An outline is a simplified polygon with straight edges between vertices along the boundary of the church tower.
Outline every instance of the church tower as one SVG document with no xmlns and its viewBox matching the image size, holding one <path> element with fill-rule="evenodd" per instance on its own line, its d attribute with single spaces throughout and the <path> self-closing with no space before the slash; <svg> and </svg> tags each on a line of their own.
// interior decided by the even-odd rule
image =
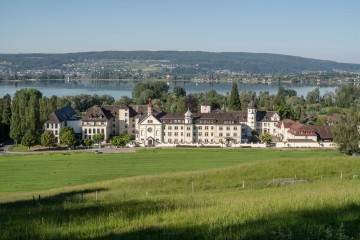
<svg viewBox="0 0 360 240">
<path fill-rule="evenodd" d="M 251 136 L 251 131 L 256 130 L 256 126 L 257 120 L 256 116 L 257 114 L 257 110 L 256 106 L 254 102 L 254 96 L 252 96 L 251 100 L 248 106 L 247 113 L 247 124 L 248 126 L 247 131 L 247 135 L 250 136 Z"/>
</svg>

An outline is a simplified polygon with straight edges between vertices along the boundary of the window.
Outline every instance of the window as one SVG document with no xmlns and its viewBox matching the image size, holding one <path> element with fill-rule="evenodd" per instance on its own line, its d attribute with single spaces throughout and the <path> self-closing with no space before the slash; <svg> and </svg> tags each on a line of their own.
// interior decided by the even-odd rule
<svg viewBox="0 0 360 240">
<path fill-rule="evenodd" d="M 211 136 L 213 136 L 213 132 L 211 132 Z"/>
<path fill-rule="evenodd" d="M 183 130 L 183 126 L 181 126 L 181 130 Z"/>
<path fill-rule="evenodd" d="M 205 132 L 205 136 L 208 136 L 208 132 Z"/>
<path fill-rule="evenodd" d="M 115 127 L 115 124 L 113 124 L 113 127 Z"/>
<path fill-rule="evenodd" d="M 87 129 L 85 127 L 84 132 L 86 135 L 87 133 Z"/>
<path fill-rule="evenodd" d="M 198 136 L 202 136 L 202 132 L 200 132 L 199 131 Z"/>
<path fill-rule="evenodd" d="M 190 127 L 187 127 L 187 130 L 190 130 Z"/>
<path fill-rule="evenodd" d="M 176 132 L 175 131 L 174 136 L 178 136 L 178 132 Z"/>
<path fill-rule="evenodd" d="M 133 129 L 135 126 L 135 124 L 132 124 Z"/>
<path fill-rule="evenodd" d="M 208 126 L 205 126 L 205 130 L 208 130 Z"/>
<path fill-rule="evenodd" d="M 171 132 L 168 132 L 168 136 L 172 136 Z"/>
<path fill-rule="evenodd" d="M 202 126 L 199 126 L 198 129 L 201 130 L 202 130 Z"/>
<path fill-rule="evenodd" d="M 233 137 L 237 137 L 237 133 L 232 134 L 235 136 Z"/>
<path fill-rule="evenodd" d="M 151 124 L 153 123 L 153 120 L 148 120 L 148 123 Z"/>
<path fill-rule="evenodd" d="M 205 143 L 208 143 L 208 139 L 205 139 Z"/>
<path fill-rule="evenodd" d="M 211 130 L 213 130 L 213 126 L 211 126 Z"/>
<path fill-rule="evenodd" d="M 101 129 L 101 133 L 104 133 L 104 129 Z"/>
<path fill-rule="evenodd" d="M 183 132 L 181 132 L 181 136 L 183 136 Z"/>
<path fill-rule="evenodd" d="M 230 133 L 226 133 L 226 136 L 229 137 L 230 135 Z"/>
<path fill-rule="evenodd" d="M 236 125 L 233 129 L 233 130 L 237 130 L 237 129 Z"/>
<path fill-rule="evenodd" d="M 230 130 L 230 127 L 226 127 L 226 130 Z"/>
<path fill-rule="evenodd" d="M 187 137 L 190 137 L 190 133 L 187 133 Z"/>
<path fill-rule="evenodd" d="M 175 126 L 174 129 L 177 130 L 178 130 L 178 126 Z"/>
<path fill-rule="evenodd" d="M 219 133 L 219 136 L 222 137 L 224 135 L 221 133 Z"/>
<path fill-rule="evenodd" d="M 219 130 L 223 130 L 223 127 L 219 127 Z"/>
<path fill-rule="evenodd" d="M 170 126 L 168 126 L 168 130 L 172 130 L 172 127 Z"/>
<path fill-rule="evenodd" d="M 125 117 L 126 116 L 129 114 L 125 113 Z"/>
</svg>

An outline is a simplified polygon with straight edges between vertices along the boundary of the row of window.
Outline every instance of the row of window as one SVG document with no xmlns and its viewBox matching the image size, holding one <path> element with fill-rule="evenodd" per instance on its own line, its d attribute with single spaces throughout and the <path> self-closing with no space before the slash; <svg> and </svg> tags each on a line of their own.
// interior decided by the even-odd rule
<svg viewBox="0 0 360 240">
<path fill-rule="evenodd" d="M 48 124 L 50 123 L 46 124 L 46 127 L 47 129 L 52 128 L 58 128 L 58 124 Z"/>
<path fill-rule="evenodd" d="M 103 133 L 103 134 L 105 133 L 103 127 L 102 129 L 96 128 L 91 128 L 87 129 L 89 128 L 84 128 L 84 132 L 85 136 L 87 134 L 96 134 Z"/>
<path fill-rule="evenodd" d="M 202 130 L 202 129 L 207 130 L 214 130 L 214 127 L 212 126 L 198 126 L 196 127 L 195 128 L 195 129 Z M 167 126 L 167 130 L 172 130 L 173 128 L 174 127 L 174 130 L 183 130 L 183 126 L 171 126 Z M 234 131 L 238 130 L 238 126 L 236 126 L 232 127 L 232 128 Z M 227 126 L 225 129 L 229 131 L 231 130 L 231 128 L 230 126 Z M 224 127 L 220 126 L 219 129 L 220 131 L 224 129 Z M 188 125 L 187 130 L 191 130 L 191 126 L 190 128 Z M 166 129 L 166 126 L 164 126 L 164 129 Z"/>
<path fill-rule="evenodd" d="M 169 137 L 176 136 L 174 137 L 178 136 L 182 136 L 180 137 L 184 136 L 183 132 L 180 132 L 180 135 L 178 132 L 174 132 L 174 134 L 171 133 L 173 132 L 168 132 L 167 135 Z M 198 135 L 200 137 L 204 136 L 206 137 L 210 136 L 213 137 L 214 135 L 214 133 L 213 132 L 209 133 L 210 132 L 205 132 L 204 134 L 201 132 L 199 132 Z M 238 135 L 237 133 L 233 133 L 231 136 L 231 133 L 227 133 L 224 135 L 223 133 L 219 133 L 219 137 L 228 136 L 226 137 L 234 136 L 232 137 L 237 137 Z M 186 136 L 189 137 L 190 137 L 190 133 L 187 133 Z M 194 132 L 194 136 L 196 136 L 196 132 Z M 166 135 L 166 133 L 163 134 Z"/>
</svg>

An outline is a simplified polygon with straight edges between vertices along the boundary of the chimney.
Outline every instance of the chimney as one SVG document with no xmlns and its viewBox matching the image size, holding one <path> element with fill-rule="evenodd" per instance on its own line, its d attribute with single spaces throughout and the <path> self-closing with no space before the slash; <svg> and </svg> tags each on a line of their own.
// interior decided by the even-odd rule
<svg viewBox="0 0 360 240">
<path fill-rule="evenodd" d="M 148 115 L 152 115 L 152 111 L 153 107 L 152 100 L 153 99 L 149 98 L 148 107 Z"/>
</svg>

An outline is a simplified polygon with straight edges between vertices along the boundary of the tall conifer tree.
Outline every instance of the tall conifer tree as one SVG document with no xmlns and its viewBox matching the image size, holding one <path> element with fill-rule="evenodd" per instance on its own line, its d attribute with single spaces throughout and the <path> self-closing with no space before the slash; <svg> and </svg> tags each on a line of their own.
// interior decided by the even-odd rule
<svg viewBox="0 0 360 240">
<path fill-rule="evenodd" d="M 234 82 L 232 86 L 232 88 L 229 99 L 229 109 L 232 110 L 241 110 L 241 104 L 239 96 L 238 87 L 237 89 L 237 84 Z"/>
</svg>

